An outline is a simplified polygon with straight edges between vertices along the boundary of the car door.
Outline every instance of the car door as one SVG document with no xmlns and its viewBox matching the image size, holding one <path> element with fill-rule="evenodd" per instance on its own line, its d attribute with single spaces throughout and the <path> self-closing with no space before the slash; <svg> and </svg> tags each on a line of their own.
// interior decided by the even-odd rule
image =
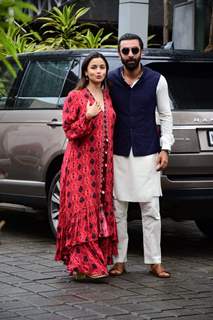
<svg viewBox="0 0 213 320">
<path fill-rule="evenodd" d="M 13 108 L 14 101 L 12 97 L 15 92 L 17 89 L 18 78 L 21 76 L 20 71 L 20 70 L 13 65 L 13 67 L 17 73 L 19 77 L 13 77 L 12 75 L 3 63 L 0 63 L 0 194 L 3 190 L 2 181 L 6 179 L 7 177 L 7 173 L 10 162 L 10 160 L 4 144 L 4 140 L 5 128 L 3 129 L 4 125 L 3 125 L 5 117 L 5 114 L 10 112 L 11 108 Z"/>
<path fill-rule="evenodd" d="M 65 142 L 65 138 L 62 126 L 62 107 L 64 99 L 61 95 L 67 75 L 72 71 L 72 77 L 77 78 L 79 71 L 79 64 L 77 58 L 65 61 L 60 59 L 54 60 L 49 58 L 35 59 L 30 61 L 22 81 L 13 105 L 2 114 L 0 125 L 0 134 L 1 138 L 0 151 L 1 160 L 7 158 L 7 162 L 1 164 L 1 169 L 4 173 L 3 179 L 0 180 L 0 185 L 4 190 L 4 194 L 15 196 L 17 199 L 22 196 L 27 197 L 32 197 L 40 199 L 45 199 L 45 176 L 48 165 L 58 154 L 63 153 L 63 147 Z M 72 82 L 76 84 L 76 79 Z M 72 89 L 72 83 L 69 88 Z"/>
</svg>

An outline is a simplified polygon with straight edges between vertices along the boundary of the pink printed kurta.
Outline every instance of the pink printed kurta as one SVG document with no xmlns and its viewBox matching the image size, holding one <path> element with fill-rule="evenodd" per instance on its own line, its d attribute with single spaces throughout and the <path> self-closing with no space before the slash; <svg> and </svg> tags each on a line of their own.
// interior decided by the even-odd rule
<svg viewBox="0 0 213 320">
<path fill-rule="evenodd" d="M 70 272 L 76 271 L 88 274 L 103 274 L 107 272 L 107 264 L 112 264 L 112 256 L 117 254 L 117 238 L 116 223 L 113 210 L 112 187 L 113 189 L 113 163 L 112 159 L 113 153 L 113 130 L 115 119 L 115 115 L 109 95 L 107 90 L 104 91 L 104 106 L 105 110 L 101 112 L 93 119 L 87 120 L 85 116 L 87 102 L 94 103 L 94 98 L 86 87 L 85 89 L 71 91 L 68 96 L 65 102 L 63 112 L 63 127 L 68 140 L 68 144 L 64 156 L 61 172 L 60 187 L 61 187 L 60 198 L 60 208 L 59 221 L 57 233 L 57 247 L 55 259 L 64 261 L 67 267 Z"/>
</svg>

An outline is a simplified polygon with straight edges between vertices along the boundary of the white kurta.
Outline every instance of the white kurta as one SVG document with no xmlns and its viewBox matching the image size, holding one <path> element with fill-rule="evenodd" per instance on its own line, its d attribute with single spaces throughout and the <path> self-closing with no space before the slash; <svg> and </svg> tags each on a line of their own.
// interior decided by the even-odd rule
<svg viewBox="0 0 213 320">
<path fill-rule="evenodd" d="M 160 172 L 156 170 L 156 164 L 157 154 L 150 155 L 141 157 L 134 157 L 131 149 L 130 157 L 126 157 L 114 155 L 114 198 L 121 201 L 134 202 L 149 202 L 153 196 L 160 196 L 162 195 L 160 179 Z"/>
<path fill-rule="evenodd" d="M 151 198 L 156 196 L 158 197 L 162 195 L 160 176 L 161 178 L 161 172 L 157 171 L 156 166 L 158 154 L 146 155 L 148 156 L 134 157 L 131 149 L 130 155 L 127 157 L 114 155 L 113 159 L 114 163 L 114 198 L 121 201 L 134 202 L 149 202 Z M 168 95 L 168 86 L 165 78 L 161 75 L 156 89 L 157 105 L 156 109 L 161 128 L 161 136 L 160 141 L 162 149 L 170 150 L 174 140 L 172 132 L 172 119 L 169 96 Z"/>
</svg>

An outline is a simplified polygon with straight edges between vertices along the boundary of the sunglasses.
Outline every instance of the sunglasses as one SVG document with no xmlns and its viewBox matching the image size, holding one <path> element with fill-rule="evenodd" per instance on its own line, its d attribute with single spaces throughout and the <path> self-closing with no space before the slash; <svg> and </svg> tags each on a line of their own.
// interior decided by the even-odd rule
<svg viewBox="0 0 213 320">
<path fill-rule="evenodd" d="M 128 55 L 130 51 L 131 51 L 133 55 L 135 55 L 139 53 L 140 52 L 140 48 L 136 47 L 128 48 L 129 47 L 125 47 L 121 49 L 122 54 L 124 55 Z"/>
</svg>

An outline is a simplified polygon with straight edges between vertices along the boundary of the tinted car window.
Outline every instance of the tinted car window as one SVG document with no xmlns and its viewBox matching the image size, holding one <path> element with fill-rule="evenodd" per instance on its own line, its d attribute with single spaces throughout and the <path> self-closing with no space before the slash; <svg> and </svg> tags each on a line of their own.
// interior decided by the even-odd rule
<svg viewBox="0 0 213 320">
<path fill-rule="evenodd" d="M 63 88 L 62 92 L 61 92 L 59 105 L 62 107 L 65 99 L 69 92 L 70 91 L 74 89 L 79 79 L 79 58 L 76 58 L 72 60 L 70 65 L 69 72 L 67 73 Z"/>
<path fill-rule="evenodd" d="M 15 107 L 17 109 L 52 109 L 57 108 L 60 103 L 59 98 L 66 77 L 69 71 L 72 61 L 33 61 L 28 68 L 27 73 L 24 79 L 19 92 Z"/>
<path fill-rule="evenodd" d="M 149 68 L 150 67 L 158 71 L 163 74 L 166 78 L 168 82 L 169 90 L 171 99 L 175 110 L 187 110 L 191 109 L 200 110 L 213 109 L 213 92 L 212 88 L 213 68 L 213 63 L 188 63 L 157 63 L 149 64 Z"/>
<path fill-rule="evenodd" d="M 109 65 L 109 71 L 113 70 L 121 66 L 121 63 L 119 58 L 117 57 L 107 57 L 107 58 Z"/>
</svg>

